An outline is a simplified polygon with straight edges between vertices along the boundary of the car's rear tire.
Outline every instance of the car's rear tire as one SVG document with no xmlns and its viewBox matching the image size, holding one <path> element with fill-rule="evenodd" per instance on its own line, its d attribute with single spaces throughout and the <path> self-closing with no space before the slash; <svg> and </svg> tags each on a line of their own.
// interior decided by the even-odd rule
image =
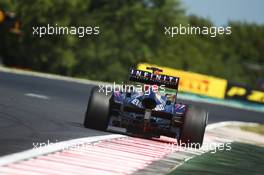
<svg viewBox="0 0 264 175">
<path fill-rule="evenodd" d="M 90 98 L 89 99 L 87 108 L 85 116 L 84 125 L 87 128 L 89 128 L 104 131 L 107 129 L 109 121 L 110 115 L 110 100 L 111 96 L 110 94 L 106 95 L 104 92 L 99 92 L 98 88 L 96 87 L 91 90 Z"/>
<path fill-rule="evenodd" d="M 183 145 L 188 147 L 199 148 L 202 146 L 205 130 L 207 124 L 208 116 L 208 112 L 198 107 L 194 106 L 188 106 L 186 110 L 186 112 L 184 116 L 184 121 L 183 125 L 181 129 L 179 141 L 182 146 L 184 146 Z"/>
</svg>

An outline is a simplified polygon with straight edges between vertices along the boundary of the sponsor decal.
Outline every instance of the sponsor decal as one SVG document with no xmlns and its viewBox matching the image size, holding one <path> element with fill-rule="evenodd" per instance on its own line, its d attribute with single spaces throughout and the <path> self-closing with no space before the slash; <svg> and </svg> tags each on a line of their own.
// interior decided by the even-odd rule
<svg viewBox="0 0 264 175">
<path fill-rule="evenodd" d="M 229 99 L 234 99 L 247 101 L 259 103 L 263 103 L 264 105 L 264 91 L 252 89 L 252 88 L 233 83 L 228 83 L 227 89 L 226 91 L 226 95 L 225 97 Z"/>
<path fill-rule="evenodd" d="M 191 78 L 187 79 L 181 79 L 179 86 L 180 86 L 180 89 L 186 89 L 188 92 L 188 90 L 193 91 L 195 91 L 203 93 L 208 93 L 210 85 L 210 81 L 206 80 L 202 80 Z"/>
<path fill-rule="evenodd" d="M 178 78 L 176 77 L 169 76 L 160 74 L 155 74 L 148 72 L 139 70 L 131 69 L 131 76 L 142 77 L 149 79 L 161 81 L 172 82 L 172 83 L 176 83 L 178 82 Z"/>
<path fill-rule="evenodd" d="M 179 70 L 174 69 L 166 67 L 163 67 L 155 65 L 143 63 L 140 64 L 136 67 L 140 70 L 146 71 L 148 66 L 149 67 L 156 67 L 162 70 L 163 70 L 163 74 L 168 75 L 166 76 L 180 77 L 179 86 L 179 90 L 185 92 L 191 93 L 208 96 L 211 97 L 224 99 L 225 95 L 227 83 L 227 80 L 210 76 L 195 73 Z"/>
<path fill-rule="evenodd" d="M 174 76 L 165 75 L 161 74 L 157 74 L 151 73 L 146 70 L 147 71 L 132 69 L 130 71 L 130 80 L 132 81 L 136 81 L 149 84 L 163 85 L 166 87 L 176 89 L 178 88 L 179 78 Z"/>
</svg>

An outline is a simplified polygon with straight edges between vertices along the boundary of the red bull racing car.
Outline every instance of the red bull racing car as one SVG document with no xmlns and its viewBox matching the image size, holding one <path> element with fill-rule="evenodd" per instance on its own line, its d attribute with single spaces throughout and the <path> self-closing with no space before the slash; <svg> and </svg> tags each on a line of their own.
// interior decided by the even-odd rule
<svg viewBox="0 0 264 175">
<path fill-rule="evenodd" d="M 87 108 L 84 123 L 84 127 L 104 131 L 110 126 L 125 128 L 126 133 L 145 137 L 160 137 L 161 135 L 176 138 L 180 144 L 188 144 L 193 147 L 198 148 L 202 145 L 208 118 L 208 112 L 198 107 L 185 104 L 177 103 L 177 96 L 179 80 L 179 77 L 173 76 L 163 75 L 160 69 L 153 67 L 148 67 L 149 72 L 135 69 L 130 69 L 129 78 L 129 83 L 123 85 L 110 91 L 106 89 L 95 87 L 92 89 Z"/>
</svg>

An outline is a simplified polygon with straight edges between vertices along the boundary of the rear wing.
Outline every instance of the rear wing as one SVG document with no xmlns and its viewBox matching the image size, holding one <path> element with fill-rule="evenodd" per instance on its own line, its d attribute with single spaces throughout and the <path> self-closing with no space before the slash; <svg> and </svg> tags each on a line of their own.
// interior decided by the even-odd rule
<svg viewBox="0 0 264 175">
<path fill-rule="evenodd" d="M 179 78 L 180 77 L 176 77 L 160 74 L 156 74 L 145 71 L 134 69 L 130 69 L 130 73 L 129 78 L 130 81 L 138 82 L 146 84 L 152 84 L 159 85 L 159 86 L 163 85 L 167 88 L 175 89 L 178 90 Z"/>
</svg>

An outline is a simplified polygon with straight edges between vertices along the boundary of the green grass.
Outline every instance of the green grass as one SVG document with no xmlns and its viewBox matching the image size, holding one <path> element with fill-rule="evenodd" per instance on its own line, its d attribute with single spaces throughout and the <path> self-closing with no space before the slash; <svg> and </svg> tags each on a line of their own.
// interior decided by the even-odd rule
<svg viewBox="0 0 264 175">
<path fill-rule="evenodd" d="M 253 145 L 241 143 L 236 143 L 231 144 L 232 148 L 230 151 L 219 151 L 214 154 L 210 153 L 206 153 L 200 156 L 195 157 L 182 165 L 175 170 L 169 173 L 169 175 L 187 175 L 191 174 L 200 175 L 212 174 L 219 175 L 224 175 L 228 174 L 237 175 L 252 175 L 250 174 L 259 175 L 264 174 L 264 147 L 260 147 Z"/>
<path fill-rule="evenodd" d="M 264 135 L 264 124 L 259 124 L 261 125 L 253 126 L 242 126 L 240 127 L 241 129 L 246 131 L 253 132 L 263 135 Z"/>
</svg>

